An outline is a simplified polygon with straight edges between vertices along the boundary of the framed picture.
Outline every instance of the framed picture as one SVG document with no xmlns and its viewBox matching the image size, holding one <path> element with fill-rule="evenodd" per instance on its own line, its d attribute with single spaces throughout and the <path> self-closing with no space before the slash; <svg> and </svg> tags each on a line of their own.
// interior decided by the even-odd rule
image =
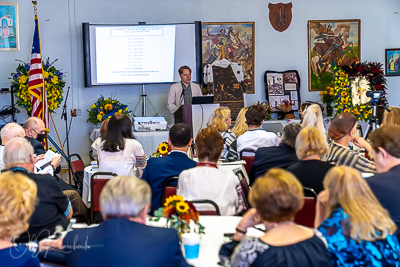
<svg viewBox="0 0 400 267">
<path fill-rule="evenodd" d="M 333 71 L 334 67 L 340 65 L 350 65 L 354 62 L 360 61 L 360 22 L 359 18 L 354 20 L 314 20 L 308 21 L 308 62 L 309 68 L 308 72 L 309 76 L 309 91 L 319 91 L 323 90 L 328 86 L 332 86 Z"/>
<path fill-rule="evenodd" d="M 385 66 L 386 72 L 385 70 L 386 76 L 400 76 L 400 48 L 395 48 L 397 49 L 385 49 Z"/>
<path fill-rule="evenodd" d="M 254 94 L 254 34 L 255 26 L 254 22 L 209 22 L 205 23 L 202 23 L 202 60 L 203 66 L 206 64 L 211 64 L 216 61 L 224 59 L 240 64 L 243 68 L 244 82 L 246 93 Z"/>
<path fill-rule="evenodd" d="M 282 102 L 286 100 L 292 102 L 292 111 L 298 111 L 299 107 L 300 95 L 300 77 L 297 70 L 289 70 L 280 72 L 267 70 L 264 75 L 264 81 L 266 96 L 267 99 L 273 112 L 282 112 L 278 107 Z"/>
<path fill-rule="evenodd" d="M 19 51 L 19 33 L 18 10 L 18 3 L 10 3 L 4 2 L 6 3 L 0 3 L 0 51 Z"/>
</svg>

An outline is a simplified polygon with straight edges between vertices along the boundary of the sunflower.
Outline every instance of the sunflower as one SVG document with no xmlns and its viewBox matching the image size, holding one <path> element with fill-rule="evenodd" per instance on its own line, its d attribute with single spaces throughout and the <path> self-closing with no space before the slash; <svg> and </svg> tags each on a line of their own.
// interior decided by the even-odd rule
<svg viewBox="0 0 400 267">
<path fill-rule="evenodd" d="M 166 207 L 168 207 L 171 203 L 175 201 L 176 202 L 183 202 L 184 200 L 182 196 L 178 195 L 173 195 L 166 199 L 166 201 L 164 205 Z"/>
<path fill-rule="evenodd" d="M 189 205 L 186 203 L 182 201 L 183 202 L 178 202 L 176 205 L 176 210 L 181 213 L 186 213 L 189 209 Z"/>
<path fill-rule="evenodd" d="M 341 97 L 342 95 L 343 97 L 347 95 L 347 92 L 346 91 L 342 91 L 341 93 Z"/>
<path fill-rule="evenodd" d="M 106 104 L 104 107 L 105 110 L 111 110 L 112 108 L 112 104 Z"/>
<path fill-rule="evenodd" d="M 163 155 L 168 154 L 168 144 L 164 142 L 162 143 L 158 146 L 158 151 Z"/>
<path fill-rule="evenodd" d="M 340 85 L 342 87 L 343 87 L 347 84 L 345 82 L 341 82 Z"/>
<path fill-rule="evenodd" d="M 101 113 L 100 111 L 98 115 L 103 116 L 104 116 L 104 112 L 102 110 Z"/>
<path fill-rule="evenodd" d="M 341 101 L 343 104 L 347 104 L 348 102 L 349 101 L 345 98 L 341 99 Z"/>
</svg>

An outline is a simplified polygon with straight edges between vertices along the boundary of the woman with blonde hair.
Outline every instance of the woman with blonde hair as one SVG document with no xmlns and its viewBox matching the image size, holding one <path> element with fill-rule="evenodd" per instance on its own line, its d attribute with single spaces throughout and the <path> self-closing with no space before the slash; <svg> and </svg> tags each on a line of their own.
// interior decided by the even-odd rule
<svg viewBox="0 0 400 267">
<path fill-rule="evenodd" d="M 383 120 L 382 125 L 389 125 L 393 124 L 400 125 L 400 108 L 396 107 L 389 107 L 390 112 L 389 113 L 386 109 L 384 112 Z"/>
<path fill-rule="evenodd" d="M 288 167 L 287 170 L 294 174 L 304 187 L 313 189 L 317 194 L 323 191 L 323 180 L 326 174 L 334 165 L 320 160 L 328 154 L 329 148 L 326 142 L 326 138 L 314 127 L 306 127 L 301 130 L 296 139 L 295 145 L 297 157 L 300 161 Z"/>
<path fill-rule="evenodd" d="M 243 134 L 248 130 L 248 125 L 246 124 L 246 120 L 245 116 L 246 112 L 248 109 L 248 107 L 243 107 L 245 108 L 242 108 L 237 116 L 234 127 L 233 126 L 232 132 L 238 137 Z"/>
<path fill-rule="evenodd" d="M 316 127 L 321 134 L 326 136 L 326 132 L 324 126 L 322 114 L 322 110 L 318 104 L 313 104 L 309 106 L 303 111 L 303 119 L 302 124 L 303 128 L 308 127 Z"/>
<path fill-rule="evenodd" d="M 325 208 L 327 217 L 318 229 L 324 236 L 327 240 L 329 252 L 334 266 L 399 266 L 400 254 L 400 249 L 398 241 L 394 234 L 397 227 L 390 217 L 388 212 L 381 205 L 372 192 L 365 180 L 357 170 L 346 166 L 338 166 L 332 168 L 325 177 L 324 182 L 324 186 L 325 190 L 318 196 L 318 202 L 315 226 L 318 227 Z"/>
<path fill-rule="evenodd" d="M 214 110 L 207 125 L 207 127 L 213 130 L 217 130 L 221 135 L 224 141 L 224 148 L 221 157 L 222 160 L 229 161 L 238 161 L 237 150 L 237 138 L 235 134 L 228 129 L 231 125 L 231 113 L 229 107 L 220 107 Z"/>
<path fill-rule="evenodd" d="M 37 187 L 35 182 L 21 174 L 9 172 L 0 174 L 0 252 L 1 266 L 13 266 L 20 267 L 24 266 L 35 267 L 39 267 L 40 264 L 36 254 L 28 250 L 27 246 L 19 245 L 16 246 L 12 241 L 28 229 L 28 221 L 34 210 L 35 201 L 37 192 Z"/>
<path fill-rule="evenodd" d="M 257 267 L 272 266 L 284 266 L 288 267 L 303 266 L 323 266 L 327 267 L 332 266 L 331 261 L 322 236 L 318 231 L 297 225 L 294 221 L 295 214 L 303 207 L 303 190 L 302 186 L 296 178 L 290 173 L 282 169 L 275 168 L 267 172 L 264 176 L 257 179 L 250 193 L 250 202 L 254 208 L 250 209 L 244 216 L 237 226 L 233 241 L 222 246 L 220 253 L 220 258 L 225 266 Z M 247 229 L 261 223 L 264 224 L 266 230 L 264 235 L 258 238 L 250 237 L 246 237 Z"/>
</svg>

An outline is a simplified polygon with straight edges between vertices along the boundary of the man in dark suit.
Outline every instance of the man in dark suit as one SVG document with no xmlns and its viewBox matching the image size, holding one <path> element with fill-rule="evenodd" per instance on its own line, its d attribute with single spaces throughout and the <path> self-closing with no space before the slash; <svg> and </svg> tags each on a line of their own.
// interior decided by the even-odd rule
<svg viewBox="0 0 400 267">
<path fill-rule="evenodd" d="M 53 177 L 49 175 L 34 174 L 34 164 L 35 160 L 33 154 L 33 148 L 27 140 L 21 137 L 15 137 L 6 144 L 4 151 L 4 161 L 6 168 L 11 171 L 23 174 L 33 180 L 37 185 L 37 196 L 38 202 L 30 220 L 28 231 L 22 234 L 17 240 L 17 242 L 27 242 L 33 240 L 40 240 L 53 234 L 55 227 L 59 225 L 66 229 L 69 223 L 69 219 L 72 217 L 73 211 L 71 204 L 66 194 L 63 193 Z"/>
<path fill-rule="evenodd" d="M 25 131 L 25 137 L 32 146 L 34 148 L 34 152 L 35 156 L 41 155 L 46 153 L 45 149 L 42 143 L 46 135 L 46 130 L 44 122 L 39 118 L 35 117 L 31 117 L 25 122 L 23 127 Z M 77 190 L 71 186 L 55 175 L 61 171 L 61 155 L 57 155 L 52 159 L 51 164 L 54 170 L 54 175 L 62 191 L 69 190 Z M 82 192 L 76 191 L 80 194 Z"/>
<path fill-rule="evenodd" d="M 184 170 L 195 167 L 198 163 L 188 158 L 186 153 L 191 145 L 192 143 L 191 131 L 190 127 L 183 123 L 179 123 L 171 127 L 169 134 L 168 142 L 172 150 L 168 156 L 159 158 L 151 158 L 147 161 L 147 165 L 143 172 L 142 179 L 149 183 L 152 191 L 151 214 L 161 206 L 161 197 L 165 180 L 170 177 L 177 176 Z M 174 181 L 169 185 L 176 186 L 178 182 Z"/>
<path fill-rule="evenodd" d="M 295 142 L 298 134 L 301 130 L 301 124 L 297 123 L 290 123 L 284 127 L 282 137 L 279 146 L 275 147 L 264 147 L 260 148 L 256 151 L 255 158 L 250 171 L 249 178 L 251 186 L 258 177 L 266 173 L 269 169 L 274 168 L 286 168 L 295 163 L 299 162 L 295 149 Z"/>
<path fill-rule="evenodd" d="M 151 198 L 151 190 L 147 183 L 135 177 L 120 176 L 112 179 L 106 184 L 100 195 L 100 204 L 104 221 L 98 226 L 90 229 L 77 229 L 68 233 L 62 241 L 51 241 L 46 243 L 65 250 L 67 266 L 132 266 L 145 267 L 149 266 L 166 267 L 188 267 L 180 248 L 178 235 L 175 229 L 154 227 L 145 225 Z M 42 242 L 41 246 L 46 245 Z"/>
<path fill-rule="evenodd" d="M 400 232 L 400 196 L 399 192 L 400 184 L 400 126 L 396 125 L 384 125 L 370 134 L 369 137 L 372 148 L 371 152 L 374 159 L 376 169 L 378 173 L 373 176 L 366 179 L 366 180 L 374 194 L 381 204 L 389 213 L 392 219 L 397 226 L 397 235 L 399 238 Z"/>
</svg>

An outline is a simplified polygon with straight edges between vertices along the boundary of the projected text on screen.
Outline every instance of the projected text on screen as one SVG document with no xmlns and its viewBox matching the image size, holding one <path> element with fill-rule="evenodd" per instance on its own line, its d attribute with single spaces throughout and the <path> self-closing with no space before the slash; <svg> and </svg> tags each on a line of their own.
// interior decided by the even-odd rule
<svg viewBox="0 0 400 267">
<path fill-rule="evenodd" d="M 95 28 L 96 49 L 96 57 L 97 83 L 102 84 L 125 83 L 141 83 L 174 82 L 174 69 L 176 25 L 158 25 L 156 26 L 138 25 L 132 26 L 115 27 L 107 26 Z"/>
</svg>

